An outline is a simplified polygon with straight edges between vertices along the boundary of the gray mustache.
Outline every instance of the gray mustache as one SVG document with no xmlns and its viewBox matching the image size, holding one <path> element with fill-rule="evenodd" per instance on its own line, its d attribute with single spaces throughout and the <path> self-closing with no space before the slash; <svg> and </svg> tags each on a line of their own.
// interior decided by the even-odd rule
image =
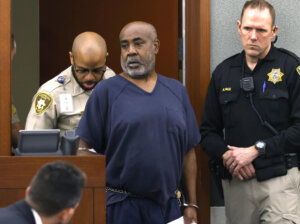
<svg viewBox="0 0 300 224">
<path fill-rule="evenodd" d="M 137 63 L 142 64 L 142 62 L 138 59 L 134 58 L 132 59 L 128 58 L 130 59 L 127 59 L 126 63 L 127 65 L 131 63 Z"/>
</svg>

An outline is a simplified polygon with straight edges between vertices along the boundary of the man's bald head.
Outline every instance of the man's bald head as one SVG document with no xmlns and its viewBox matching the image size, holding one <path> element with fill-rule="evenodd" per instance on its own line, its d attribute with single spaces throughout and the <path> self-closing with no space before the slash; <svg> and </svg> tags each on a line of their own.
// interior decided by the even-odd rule
<svg viewBox="0 0 300 224">
<path fill-rule="evenodd" d="M 107 48 L 105 40 L 98 34 L 94 32 L 85 32 L 78 35 L 74 40 L 72 48 L 72 52 L 69 52 L 70 61 L 72 65 L 73 74 L 76 80 L 81 87 L 85 90 L 89 90 L 95 87 L 95 86 L 102 78 L 104 73 L 100 71 L 105 71 L 106 66 Z"/>
<path fill-rule="evenodd" d="M 138 28 L 144 31 L 145 32 L 149 32 L 150 35 L 152 40 L 156 40 L 157 38 L 157 32 L 155 28 L 152 24 L 146 22 L 140 21 L 133 21 L 135 22 L 131 22 L 125 25 L 122 29 L 119 36 L 120 40 L 121 40 L 124 33 L 125 32 L 131 29 L 135 29 Z"/>
<path fill-rule="evenodd" d="M 98 34 L 94 32 L 85 32 L 80 34 L 74 39 L 72 49 L 72 55 L 76 57 L 78 53 L 91 56 L 98 55 L 99 53 L 107 55 L 107 48 L 105 40 Z"/>
</svg>

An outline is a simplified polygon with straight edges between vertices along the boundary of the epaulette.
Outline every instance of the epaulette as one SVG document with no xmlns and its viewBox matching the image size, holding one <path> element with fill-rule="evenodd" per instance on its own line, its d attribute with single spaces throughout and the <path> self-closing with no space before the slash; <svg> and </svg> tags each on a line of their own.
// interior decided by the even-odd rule
<svg viewBox="0 0 300 224">
<path fill-rule="evenodd" d="M 39 90 L 39 91 L 43 90 L 41 91 L 46 91 L 50 93 L 54 91 L 57 88 L 61 86 L 61 84 L 60 83 L 53 80 L 50 80 L 48 81 L 41 86 Z"/>
<path fill-rule="evenodd" d="M 296 61 L 300 62 L 300 58 L 294 53 L 290 51 L 283 48 L 277 48 L 278 50 L 282 52 L 287 54 L 295 59 Z"/>
<path fill-rule="evenodd" d="M 59 76 L 55 76 L 55 77 L 43 84 L 40 89 L 43 89 L 41 90 L 46 91 L 50 93 L 54 91 L 56 89 L 60 87 L 64 87 L 62 86 L 65 85 L 71 80 L 67 78 L 66 79 L 64 82 L 64 83 L 59 82 L 58 79 Z"/>
</svg>

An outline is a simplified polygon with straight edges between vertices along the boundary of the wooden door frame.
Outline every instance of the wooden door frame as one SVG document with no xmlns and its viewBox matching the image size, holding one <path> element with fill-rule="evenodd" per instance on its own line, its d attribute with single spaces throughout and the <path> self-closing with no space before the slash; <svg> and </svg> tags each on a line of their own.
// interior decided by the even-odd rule
<svg viewBox="0 0 300 224">
<path fill-rule="evenodd" d="M 0 81 L 1 85 L 0 92 L 0 97 L 1 101 L 0 106 L 0 156 L 6 156 L 10 155 L 11 139 L 11 93 L 11 75 L 10 77 L 11 69 L 11 0 L 7 0 L 3 1 L 0 1 L 0 28 L 1 26 L 0 33 Z"/>
<path fill-rule="evenodd" d="M 204 102 L 208 85 L 210 80 L 210 0 L 186 0 L 186 87 L 193 107 L 199 124 L 202 116 Z M 196 149 L 198 170 L 197 181 L 197 202 L 200 208 L 198 214 L 198 223 L 202 224 L 206 224 L 210 223 L 210 175 L 208 165 L 208 157 L 199 146 Z"/>
</svg>

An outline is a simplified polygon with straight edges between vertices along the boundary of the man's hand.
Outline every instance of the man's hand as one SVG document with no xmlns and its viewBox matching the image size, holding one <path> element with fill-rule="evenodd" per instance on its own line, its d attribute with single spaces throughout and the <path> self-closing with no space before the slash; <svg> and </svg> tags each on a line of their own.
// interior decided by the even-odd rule
<svg viewBox="0 0 300 224">
<path fill-rule="evenodd" d="M 243 167 L 241 167 L 239 171 L 235 171 L 235 169 L 232 174 L 233 176 L 241 180 L 245 180 L 244 179 L 248 180 L 254 177 L 255 177 L 255 170 L 251 162 L 250 164 L 246 165 Z"/>
<path fill-rule="evenodd" d="M 184 223 L 186 224 L 197 223 L 197 212 L 196 208 L 192 207 L 186 207 L 184 210 Z"/>
<path fill-rule="evenodd" d="M 98 153 L 90 151 L 89 149 L 91 148 L 88 143 L 81 139 L 80 138 L 77 152 L 77 156 L 92 156 L 99 155 Z"/>
<path fill-rule="evenodd" d="M 98 153 L 92 152 L 87 149 L 83 150 L 77 150 L 77 156 L 91 156 L 100 155 Z"/>
<path fill-rule="evenodd" d="M 195 149 L 193 148 L 185 155 L 184 159 L 183 168 L 183 176 L 185 183 L 187 195 L 186 199 L 189 203 L 193 204 L 197 204 L 196 193 L 196 187 L 197 169 L 197 165 Z M 184 216 L 185 224 L 189 224 L 193 222 L 197 222 L 197 213 L 196 208 L 192 207 L 186 207 L 184 211 Z"/>
<path fill-rule="evenodd" d="M 224 166 L 228 169 L 231 174 L 241 180 L 254 178 L 255 174 L 255 170 L 252 164 L 252 162 L 259 154 L 257 150 L 256 150 L 254 146 L 251 146 L 246 148 L 230 146 L 228 144 L 228 148 L 229 150 L 225 153 L 223 155 L 223 162 Z"/>
</svg>

